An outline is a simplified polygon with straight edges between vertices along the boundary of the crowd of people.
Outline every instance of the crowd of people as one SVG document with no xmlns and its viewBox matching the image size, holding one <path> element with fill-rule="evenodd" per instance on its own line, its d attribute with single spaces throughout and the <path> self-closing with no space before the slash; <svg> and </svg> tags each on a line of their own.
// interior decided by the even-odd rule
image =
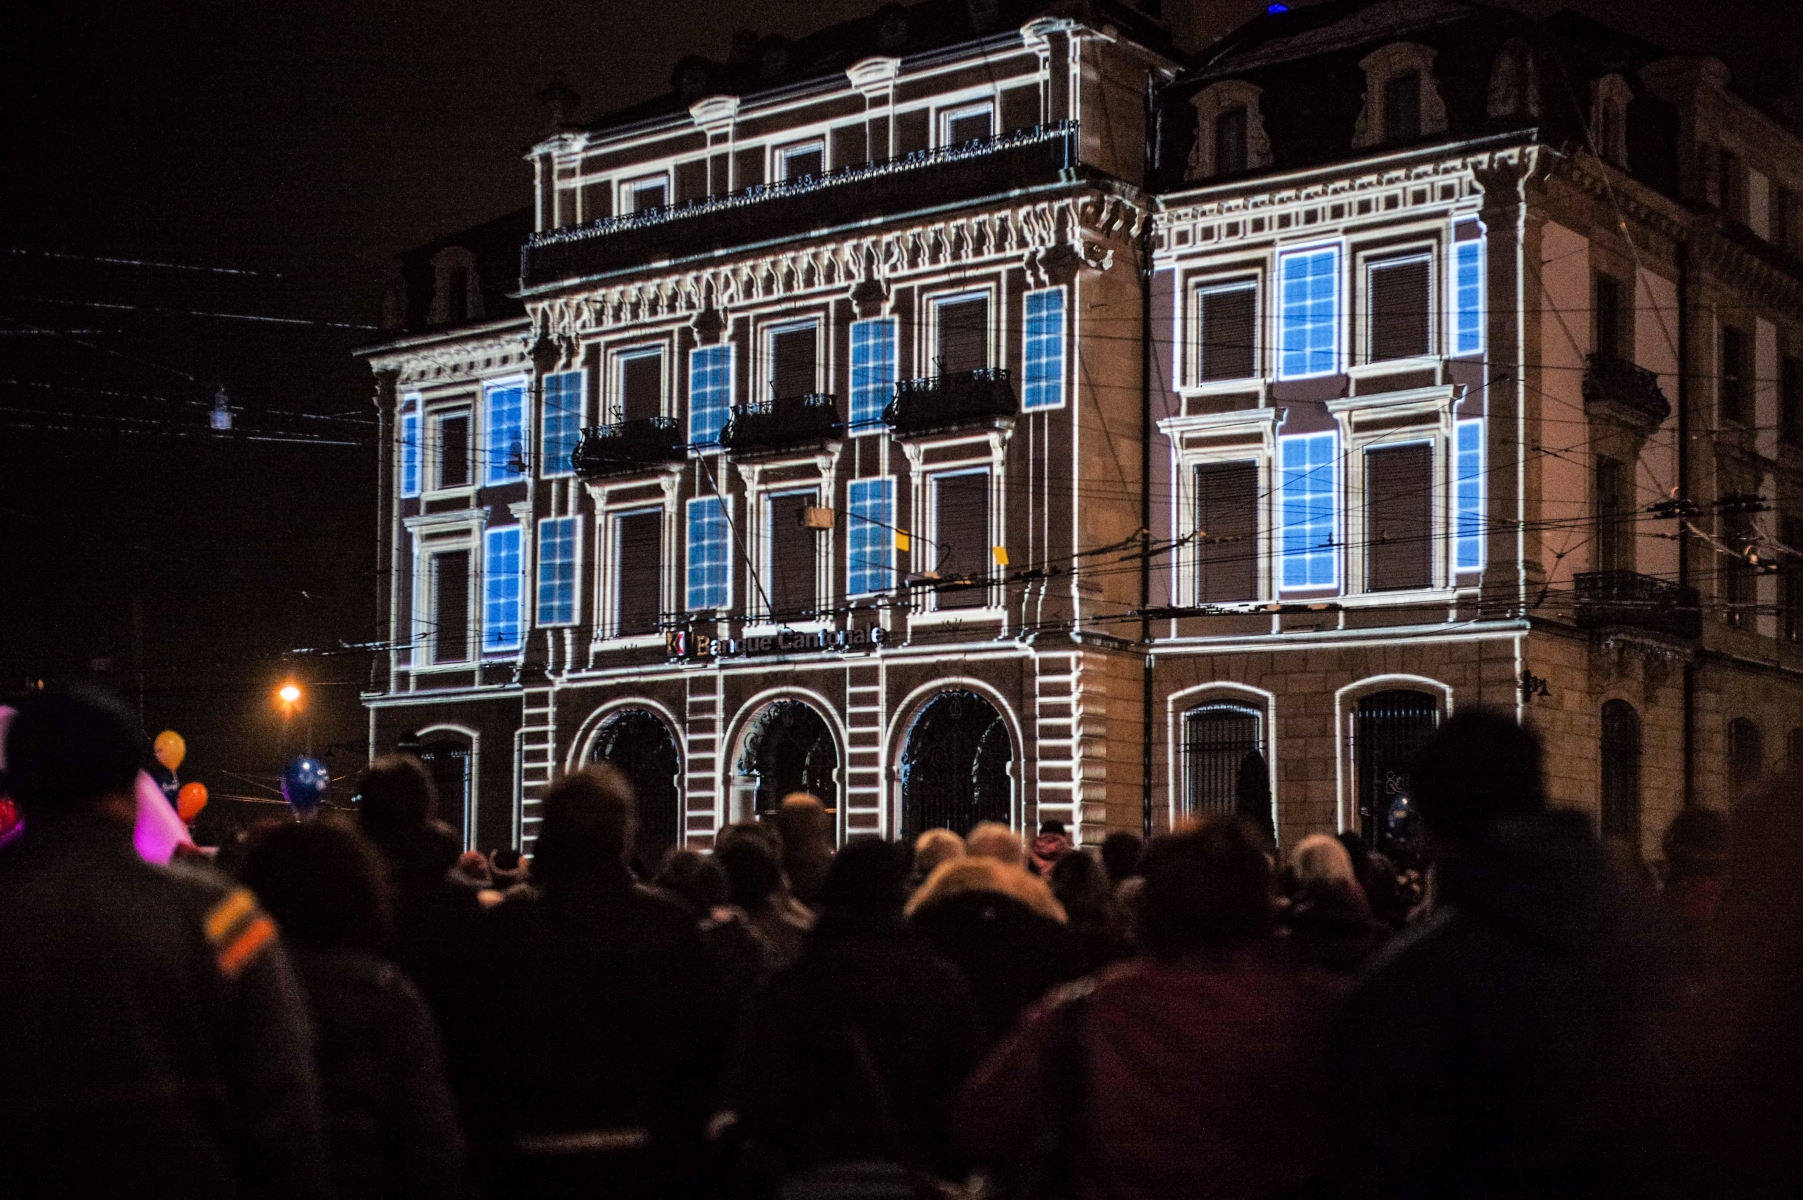
<svg viewBox="0 0 1803 1200">
<path fill-rule="evenodd" d="M 1803 1194 L 1796 1086 L 1803 1069 L 1803 893 L 1788 860 L 1803 784 L 1783 777 L 1729 815 L 1686 809 L 1666 835 L 1663 889 L 1634 853 L 1598 842 L 1584 817 L 1546 806 L 1537 739 L 1506 714 L 1467 710 L 1446 721 L 1412 767 L 1420 834 L 1379 854 L 1356 836 L 1310 835 L 1280 855 L 1264 830 L 1212 816 L 1143 842 L 1127 832 L 1081 847 L 1054 821 L 1028 841 L 1004 825 L 926 831 L 910 844 L 856 837 L 835 848 L 831 814 L 809 795 L 649 865 L 633 861 L 635 799 L 621 775 L 601 765 L 563 775 L 547 791 L 533 853 L 468 854 L 436 815 L 431 779 L 414 758 L 378 758 L 361 779 L 354 818 L 269 821 L 217 856 L 148 865 L 131 845 L 133 786 L 146 750 L 134 716 L 105 693 L 56 685 L 26 695 L 4 733 L 1 785 L 23 814 L 22 834 L 0 849 L 0 1191 L 23 1196 L 515 1197 L 964 1198 L 1786 1196 Z"/>
</svg>

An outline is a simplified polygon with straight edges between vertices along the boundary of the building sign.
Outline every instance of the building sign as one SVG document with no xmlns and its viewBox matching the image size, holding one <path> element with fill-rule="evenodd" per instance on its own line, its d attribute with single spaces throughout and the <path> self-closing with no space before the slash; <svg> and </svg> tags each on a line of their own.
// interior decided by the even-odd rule
<svg viewBox="0 0 1803 1200">
<path fill-rule="evenodd" d="M 671 659 L 693 659 L 761 656 L 765 655 L 834 650 L 872 650 L 884 643 L 886 634 L 881 627 L 872 625 L 848 630 L 782 631 L 776 633 L 733 638 L 720 638 L 689 630 L 666 631 L 666 650 Z"/>
</svg>

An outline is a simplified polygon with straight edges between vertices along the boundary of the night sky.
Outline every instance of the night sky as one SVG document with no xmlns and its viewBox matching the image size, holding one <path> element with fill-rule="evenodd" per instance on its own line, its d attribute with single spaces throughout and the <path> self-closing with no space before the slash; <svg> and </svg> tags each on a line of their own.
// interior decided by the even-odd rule
<svg viewBox="0 0 1803 1200">
<path fill-rule="evenodd" d="M 355 651 L 285 658 L 286 650 L 347 646 L 376 638 L 373 389 L 351 349 L 370 342 L 392 254 L 528 203 L 531 174 L 523 156 L 547 121 L 536 93 L 559 77 L 581 93 L 586 116 L 665 92 L 672 65 L 688 52 L 724 58 L 733 29 L 796 35 L 875 8 L 873 1 L 697 0 L 681 5 L 558 2 L 408 4 L 338 3 L 14 5 L 0 54 L 0 662 L 0 694 L 57 674 L 97 675 L 139 698 L 149 730 L 176 727 L 192 746 L 184 773 L 219 794 L 269 797 L 279 761 L 305 738 L 304 720 L 284 733 L 269 692 L 288 673 L 312 685 L 313 745 L 344 778 L 362 761 L 367 727 L 357 701 L 369 661 Z M 1578 9 L 1675 50 L 1717 52 L 1747 78 L 1762 55 L 1803 53 L 1803 2 L 1728 0 L 1677 5 L 1592 0 Z M 207 408 L 222 385 L 236 411 L 232 435 L 207 433 Z M 1518 5 L 1543 16 L 1559 4 Z"/>
</svg>

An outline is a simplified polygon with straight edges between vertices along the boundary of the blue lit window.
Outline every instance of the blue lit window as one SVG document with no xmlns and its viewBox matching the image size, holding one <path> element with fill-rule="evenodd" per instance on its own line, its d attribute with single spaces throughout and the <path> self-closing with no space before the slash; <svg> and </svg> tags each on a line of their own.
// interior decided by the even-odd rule
<svg viewBox="0 0 1803 1200">
<path fill-rule="evenodd" d="M 576 620 L 576 597 L 578 516 L 542 520 L 538 527 L 538 586 L 537 625 L 573 624 Z"/>
<path fill-rule="evenodd" d="M 1280 584 L 1283 589 L 1329 588 L 1337 584 L 1336 532 L 1338 483 L 1336 433 L 1328 432 L 1280 438 L 1279 528 Z"/>
<path fill-rule="evenodd" d="M 717 445 L 722 430 L 728 419 L 731 397 L 731 371 L 732 355 L 730 346 L 699 347 L 690 352 L 689 377 L 689 442 L 696 447 Z"/>
<path fill-rule="evenodd" d="M 421 467 L 420 416 L 417 410 L 403 411 L 400 421 L 400 495 L 405 498 L 418 497 L 421 492 Z"/>
<path fill-rule="evenodd" d="M 855 596 L 887 591 L 893 587 L 894 526 L 893 483 L 892 476 L 854 480 L 849 484 L 848 559 L 848 595 Z"/>
<path fill-rule="evenodd" d="M 1454 500 L 1455 504 L 1455 569 L 1462 571 L 1480 570 L 1484 563 L 1484 419 L 1477 418 L 1457 422 L 1456 433 Z"/>
<path fill-rule="evenodd" d="M 486 392 L 485 417 L 484 482 L 491 485 L 509 482 L 522 478 L 524 473 L 523 413 L 524 405 L 524 386 L 518 383 L 489 387 Z"/>
<path fill-rule="evenodd" d="M 579 440 L 584 407 L 581 371 L 572 371 L 547 375 L 543 380 L 542 453 L 540 474 L 547 477 L 568 474 L 573 470 L 572 457 Z"/>
<path fill-rule="evenodd" d="M 851 327 L 851 428 L 854 433 L 870 431 L 880 426 L 882 412 L 892 394 L 895 379 L 896 339 L 896 320 L 884 318 L 854 322 Z"/>
<path fill-rule="evenodd" d="M 718 497 L 703 497 L 689 500 L 687 504 L 687 556 L 686 607 L 693 611 L 725 609 L 728 605 L 728 543 L 730 535 L 723 500 Z"/>
<path fill-rule="evenodd" d="M 1453 355 L 1479 354 L 1483 348 L 1484 300 L 1483 293 L 1483 273 L 1484 241 L 1479 239 L 1455 242 L 1453 252 L 1454 338 Z"/>
<path fill-rule="evenodd" d="M 521 642 L 521 610 L 522 588 L 521 559 L 521 531 L 519 525 L 486 530 L 484 541 L 484 576 L 483 647 L 485 653 L 517 650 Z"/>
<path fill-rule="evenodd" d="M 1026 326 L 1022 409 L 1028 411 L 1058 407 L 1063 404 L 1064 362 L 1064 292 L 1061 287 L 1028 292 L 1025 298 L 1025 320 Z"/>
<path fill-rule="evenodd" d="M 1285 254 L 1280 259 L 1280 302 L 1279 373 L 1282 379 L 1330 374 L 1338 370 L 1339 252 L 1337 246 Z"/>
</svg>

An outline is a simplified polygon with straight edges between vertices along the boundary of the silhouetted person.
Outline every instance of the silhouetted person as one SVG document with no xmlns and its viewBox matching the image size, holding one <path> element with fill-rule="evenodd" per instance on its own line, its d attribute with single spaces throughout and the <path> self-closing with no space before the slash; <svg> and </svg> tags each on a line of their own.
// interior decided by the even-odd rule
<svg viewBox="0 0 1803 1200">
<path fill-rule="evenodd" d="M 1670 947 L 1647 909 L 1607 871 L 1584 813 L 1546 811 L 1539 740 L 1502 712 L 1467 709 L 1448 719 L 1418 756 L 1410 775 L 1434 871 L 1435 909 L 1392 942 L 1355 987 L 1335 1036 L 1335 1074 L 1340 1140 L 1335 1179 L 1351 1196 L 1374 1197 L 1649 1195 L 1670 1178 L 1667 1091 L 1658 1081 L 1657 1042 L 1668 996 Z"/>
<path fill-rule="evenodd" d="M 729 878 L 718 859 L 688 848 L 672 847 L 665 855 L 655 882 L 658 889 L 686 906 L 697 923 L 697 931 L 735 1007 L 774 969 L 775 950 L 739 907 L 730 904 Z"/>
<path fill-rule="evenodd" d="M 1358 971 L 1382 947 L 1390 928 L 1373 915 L 1353 872 L 1352 862 L 1343 844 L 1331 835 L 1315 834 L 1300 841 L 1291 855 L 1291 870 L 1297 884 L 1284 918 L 1294 950 L 1325 969 L 1348 974 Z"/>
<path fill-rule="evenodd" d="M 943 862 L 965 856 L 966 852 L 964 838 L 949 829 L 935 828 L 923 832 L 915 839 L 913 862 L 909 873 L 908 888 L 910 894 L 919 888 L 928 876 Z"/>
<path fill-rule="evenodd" d="M 198 868 L 149 866 L 132 848 L 136 779 L 149 754 L 135 715 L 97 688 L 55 685 L 25 696 L 4 737 L 5 787 L 23 814 L 24 832 L 0 850 L 0 1192 L 13 1196 L 323 1197 L 329 1194 L 326 1142 L 303 999 L 271 922 L 250 893 Z"/>
<path fill-rule="evenodd" d="M 1042 877 L 1048 876 L 1054 862 L 1073 848 L 1063 821 L 1049 820 L 1041 824 L 1039 832 L 1028 848 L 1028 865 L 1033 872 Z"/>
<path fill-rule="evenodd" d="M 781 840 L 781 863 L 793 896 L 810 909 L 819 906 L 827 872 L 833 857 L 833 818 L 817 797 L 799 792 L 785 796 L 773 819 Z"/>
<path fill-rule="evenodd" d="M 1076 935 L 1087 963 L 1086 973 L 1127 955 L 1129 948 L 1129 926 L 1124 909 L 1115 896 L 1106 871 L 1098 857 L 1084 850 L 1073 850 L 1062 855 L 1052 865 L 1049 876 L 1051 890 L 1065 910 L 1071 931 Z"/>
<path fill-rule="evenodd" d="M 729 902 L 745 914 L 748 921 L 762 938 L 769 954 L 765 964 L 766 974 L 795 964 L 804 952 L 815 920 L 809 910 L 791 897 L 783 887 L 777 841 L 765 827 L 750 823 L 726 827 L 717 838 L 714 857 L 727 875 Z"/>
<path fill-rule="evenodd" d="M 482 915 L 472 956 L 469 1030 L 460 1043 L 473 1058 L 466 1109 L 472 1146 L 490 1196 L 658 1196 L 684 1187 L 695 1167 L 705 1111 L 720 1067 L 731 1014 L 688 909 L 635 883 L 625 861 L 633 843 L 634 801 L 624 777 L 607 766 L 591 766 L 559 778 L 545 793 L 533 867 L 534 893 L 513 895 Z"/>
<path fill-rule="evenodd" d="M 1269 864 L 1252 831 L 1235 818 L 1219 817 L 1155 840 L 1145 849 L 1143 935 L 1150 957 L 1131 960 L 1057 991 L 1030 1011 L 1017 1032 L 994 1051 L 961 1091 L 953 1118 L 958 1144 L 983 1164 L 1032 1164 L 1036 1142 L 1061 1130 L 1067 1157 L 1049 1183 L 1066 1184 L 1077 1200 L 1201 1197 L 1269 1197 L 1292 1194 L 1316 1178 L 1326 1149 L 1327 1040 L 1340 989 L 1333 979 L 1284 955 L 1273 936 Z"/>
<path fill-rule="evenodd" d="M 1673 820 L 1661 840 L 1664 859 L 1664 893 L 1671 906 L 1687 925 L 1701 931 L 1712 920 L 1726 885 L 1729 861 L 1729 822 L 1721 813 L 1698 807 L 1683 809 Z"/>
<path fill-rule="evenodd" d="M 240 875 L 279 924 L 309 1002 L 315 1040 L 315 1057 L 328 1120 L 333 1184 L 339 1200 L 450 1197 L 460 1195 L 464 1149 L 436 1025 L 423 997 L 398 968 L 379 955 L 389 933 L 390 902 L 382 862 L 372 847 L 349 826 L 326 820 L 272 823 L 251 835 Z"/>
<path fill-rule="evenodd" d="M 1110 880 L 1117 890 L 1121 884 L 1139 874 L 1140 862 L 1144 844 L 1139 836 L 1128 832 L 1118 831 L 1106 835 L 1101 848 L 1101 858 Z"/>
<path fill-rule="evenodd" d="M 849 842 L 835 857 L 822 894 L 823 906 L 808 952 L 796 966 L 776 976 L 750 1007 L 728 1082 L 728 1095 L 742 1118 L 745 1136 L 792 1196 L 912 1197 L 906 1168 L 948 1170 L 943 1106 L 980 1051 L 979 1015 L 968 987 L 958 970 L 913 936 L 900 919 L 903 867 L 896 846 L 870 838 Z"/>
</svg>

